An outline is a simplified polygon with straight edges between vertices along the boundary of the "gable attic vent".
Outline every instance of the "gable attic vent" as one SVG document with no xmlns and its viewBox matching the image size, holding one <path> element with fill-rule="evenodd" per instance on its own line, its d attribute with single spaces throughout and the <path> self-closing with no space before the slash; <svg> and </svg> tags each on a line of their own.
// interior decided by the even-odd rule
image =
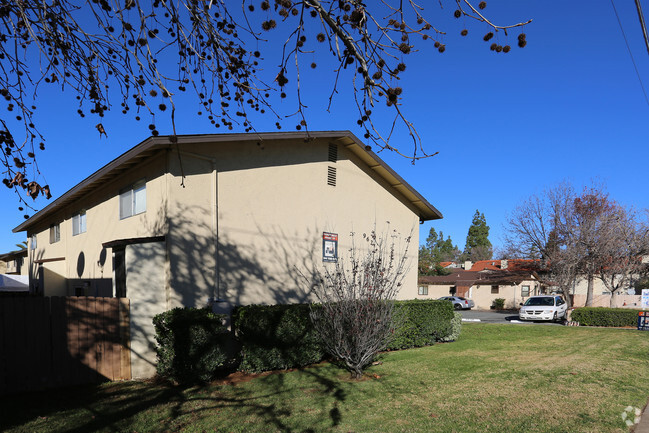
<svg viewBox="0 0 649 433">
<path fill-rule="evenodd" d="M 336 168 L 334 167 L 329 166 L 328 168 L 327 179 L 327 184 L 331 186 L 336 186 Z"/>
<path fill-rule="evenodd" d="M 333 163 L 337 162 L 337 145 L 335 144 L 330 143 L 328 147 L 328 161 Z"/>
</svg>

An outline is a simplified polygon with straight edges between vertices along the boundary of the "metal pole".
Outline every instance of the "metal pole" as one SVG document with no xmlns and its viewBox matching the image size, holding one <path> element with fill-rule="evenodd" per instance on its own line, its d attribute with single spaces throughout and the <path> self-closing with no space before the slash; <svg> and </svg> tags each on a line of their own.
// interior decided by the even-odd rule
<svg viewBox="0 0 649 433">
<path fill-rule="evenodd" d="M 645 23 L 641 6 L 640 1 L 641 0 L 635 0 L 635 2 L 639 18 L 640 23 L 642 30 L 644 38 L 648 53 L 649 53 L 649 37 Z"/>
</svg>

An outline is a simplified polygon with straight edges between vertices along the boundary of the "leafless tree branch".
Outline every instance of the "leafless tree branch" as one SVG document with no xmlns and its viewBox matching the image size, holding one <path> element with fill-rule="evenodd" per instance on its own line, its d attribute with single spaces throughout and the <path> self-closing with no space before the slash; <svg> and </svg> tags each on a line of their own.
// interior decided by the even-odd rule
<svg viewBox="0 0 649 433">
<path fill-rule="evenodd" d="M 101 120 L 108 111 L 116 109 L 147 123 L 152 135 L 158 135 L 157 119 L 169 119 L 175 132 L 176 96 L 189 90 L 197 94 L 199 105 L 196 115 L 205 115 L 214 127 L 231 130 L 238 124 L 245 132 L 254 131 L 252 115 L 266 113 L 276 118 L 276 127 L 297 114 L 296 130 L 307 126 L 301 71 L 305 54 L 335 55 L 341 63 L 332 80 L 329 107 L 339 88 L 348 83 L 356 101 L 358 124 L 367 140 L 413 160 L 434 155 L 426 152 L 415 127 L 402 110 L 402 88 L 397 85 L 406 68 L 406 57 L 417 50 L 418 43 L 430 43 L 442 53 L 446 48 L 439 38 L 446 33 L 431 25 L 432 6 L 427 9 L 412 0 L 389 0 L 368 4 L 355 0 L 242 0 L 240 10 L 227 0 L 191 0 L 142 2 L 138 0 L 95 0 L 88 2 L 73 0 L 0 0 L 0 94 L 7 102 L 5 116 L 0 119 L 0 163 L 3 168 L 3 184 L 28 198 L 50 193 L 37 164 L 37 153 L 45 149 L 45 138 L 35 122 L 40 90 L 45 85 L 55 85 L 77 97 L 77 114 L 83 118 L 89 114 L 98 117 L 97 129 L 101 137 L 111 135 Z M 484 1 L 476 8 L 469 2 L 456 0 L 457 11 L 477 23 L 485 24 L 494 31 L 521 28 L 531 21 L 508 25 L 497 25 L 483 13 Z M 281 31 L 287 36 L 280 59 L 265 57 L 257 46 L 270 43 L 263 33 Z M 275 95 L 286 98 L 288 88 L 294 89 L 298 106 L 287 115 L 275 108 Z M 412 152 L 390 143 L 397 125 L 403 126 L 412 139 Z M 383 104 L 395 112 L 394 123 L 387 127 L 372 120 L 373 113 Z M 262 69 L 270 63 L 279 67 L 274 80 Z M 525 35 L 521 32 L 518 46 L 525 46 Z M 507 52 L 510 48 L 497 46 L 500 51 Z"/>
</svg>

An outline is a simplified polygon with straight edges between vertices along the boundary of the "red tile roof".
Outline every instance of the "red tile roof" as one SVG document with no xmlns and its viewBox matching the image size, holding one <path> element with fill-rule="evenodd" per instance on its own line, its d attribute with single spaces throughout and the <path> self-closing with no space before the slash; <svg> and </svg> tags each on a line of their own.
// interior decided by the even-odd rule
<svg viewBox="0 0 649 433">
<path fill-rule="evenodd" d="M 469 270 L 477 272 L 484 271 L 506 270 L 509 271 L 520 271 L 524 270 L 533 271 L 538 271 L 541 267 L 541 260 L 537 259 L 512 259 L 506 260 L 507 264 L 503 270 L 503 260 L 497 260 L 493 259 L 491 260 L 483 260 L 475 262 Z M 454 262 L 447 261 L 445 262 L 440 262 L 440 266 L 447 268 L 452 265 L 455 264 L 459 266 L 459 264 Z"/>
<path fill-rule="evenodd" d="M 420 276 L 418 280 L 419 284 L 438 285 L 453 285 L 465 287 L 475 285 L 515 285 L 526 280 L 539 280 L 538 275 L 532 271 L 513 271 L 501 270 L 489 272 L 480 272 L 472 271 L 456 270 L 448 275 L 440 276 Z"/>
<path fill-rule="evenodd" d="M 542 267 L 542 263 L 540 259 L 513 259 L 508 261 L 507 270 L 516 271 L 520 271 L 524 270 L 529 271 L 539 271 Z"/>
<path fill-rule="evenodd" d="M 483 261 L 478 261 L 473 264 L 470 270 L 479 272 L 485 270 L 501 270 L 501 260 L 481 260 Z"/>
</svg>

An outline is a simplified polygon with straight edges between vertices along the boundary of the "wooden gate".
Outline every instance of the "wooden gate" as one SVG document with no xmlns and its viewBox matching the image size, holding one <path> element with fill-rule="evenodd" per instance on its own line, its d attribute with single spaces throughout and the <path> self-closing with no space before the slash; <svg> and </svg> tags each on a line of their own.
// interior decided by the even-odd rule
<svg viewBox="0 0 649 433">
<path fill-rule="evenodd" d="M 129 300 L 122 298 L 61 297 L 0 298 L 0 394 L 4 394 L 37 390 L 46 388 L 131 378 L 130 361 Z"/>
</svg>

